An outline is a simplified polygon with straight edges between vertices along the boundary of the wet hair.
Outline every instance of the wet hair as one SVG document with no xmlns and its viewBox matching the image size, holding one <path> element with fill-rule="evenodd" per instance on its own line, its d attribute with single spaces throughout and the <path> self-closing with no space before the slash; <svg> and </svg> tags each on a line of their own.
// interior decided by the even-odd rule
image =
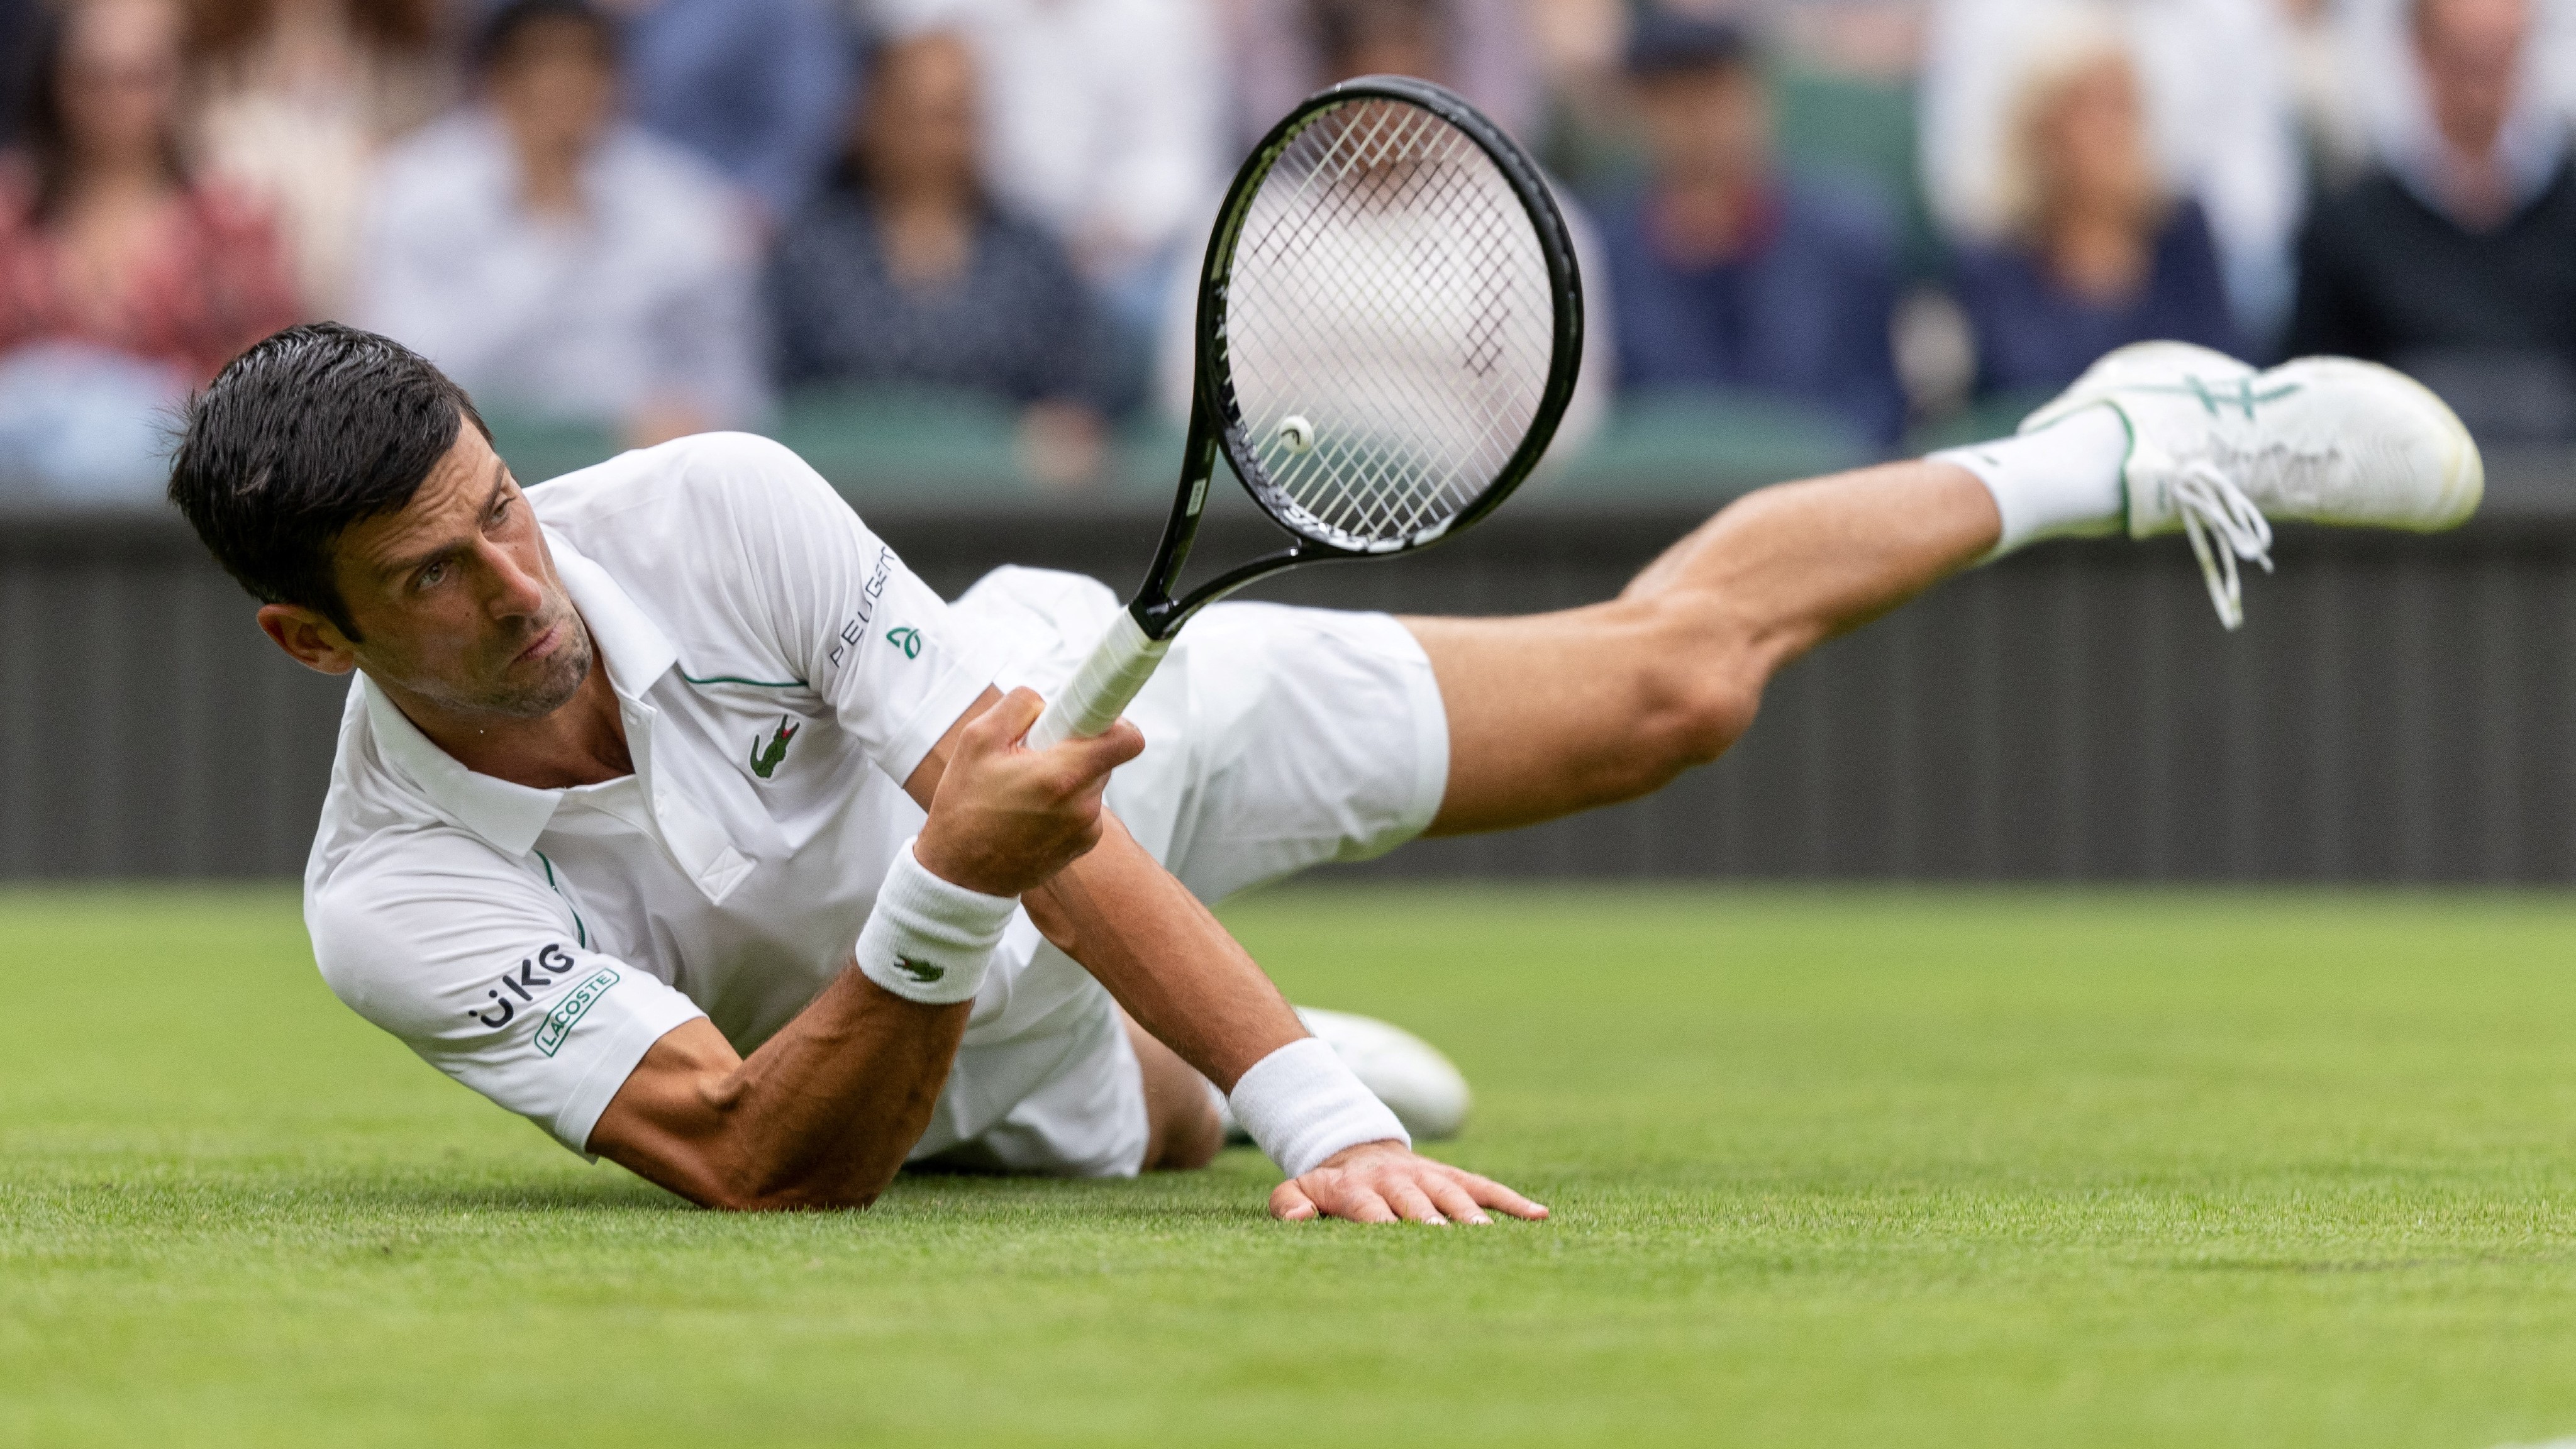
<svg viewBox="0 0 2576 1449">
<path fill-rule="evenodd" d="M 622 32 L 616 18 L 589 0 L 512 0 L 493 11 L 473 36 L 470 51 L 471 68 L 479 75 L 489 76 L 497 67 L 514 58 L 514 51 L 529 31 L 550 23 L 569 23 L 590 29 L 602 59 L 613 66 L 620 58 Z"/>
<path fill-rule="evenodd" d="M 247 591 L 264 602 L 298 605 L 321 613 L 353 641 L 359 639 L 337 585 L 331 547 L 348 527 L 405 508 L 469 423 L 488 440 L 490 434 L 466 393 L 423 357 L 386 337 L 335 323 L 313 323 L 279 331 L 235 358 L 186 405 L 168 493 L 215 558 Z"/>
</svg>

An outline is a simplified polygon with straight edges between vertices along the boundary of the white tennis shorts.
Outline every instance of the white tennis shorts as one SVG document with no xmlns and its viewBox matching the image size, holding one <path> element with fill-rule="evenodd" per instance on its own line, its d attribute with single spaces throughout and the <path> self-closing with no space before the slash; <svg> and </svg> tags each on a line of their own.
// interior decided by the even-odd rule
<svg viewBox="0 0 2576 1449">
<path fill-rule="evenodd" d="M 1447 717 L 1427 658 L 1412 634 L 1389 615 L 1221 602 L 1192 619 L 1126 715 L 1146 735 L 1146 752 L 1113 775 L 1106 802 L 1142 845 L 1199 898 L 1210 903 L 1323 862 L 1368 860 L 1418 835 L 1434 817 L 1448 772 Z M 1111 997 L 1066 956 L 1045 946 L 1011 985 L 1012 1013 L 1028 1012 L 1003 1038 L 980 1045 L 972 1030 L 918 1160 L 980 1169 L 1082 1176 L 1134 1175 L 1147 1144 L 1140 1072 Z M 997 669 L 997 685 L 1051 692 L 1069 678 L 1121 606 L 1109 587 L 1081 575 L 1008 566 L 984 577 L 957 602 L 957 612 L 1013 655 Z M 991 1124 L 964 1136 L 957 1129 L 968 1121 Z"/>
</svg>

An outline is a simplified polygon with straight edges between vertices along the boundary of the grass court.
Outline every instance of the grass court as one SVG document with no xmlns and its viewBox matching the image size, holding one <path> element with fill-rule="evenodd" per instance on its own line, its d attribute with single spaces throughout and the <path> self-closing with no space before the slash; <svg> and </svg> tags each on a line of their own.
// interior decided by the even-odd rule
<svg viewBox="0 0 2576 1449">
<path fill-rule="evenodd" d="M 1418 1444 L 2129 1445 L 2472 1449 L 2576 1435 L 2576 896 L 1489 889 L 1288 889 L 1230 907 L 1227 918 L 1298 1000 L 1385 1014 L 1442 1044 L 1479 1087 L 1478 1119 L 1445 1154 L 1549 1201 L 1555 1221 L 1474 1231 L 1272 1225 L 1260 1209 L 1273 1173 L 1246 1148 L 1206 1173 L 1108 1185 L 909 1177 L 867 1214 L 740 1218 L 696 1211 L 610 1166 L 589 1166 L 432 1071 L 331 1000 L 312 968 L 293 893 L 277 889 L 0 891 L 0 1445 Z"/>
</svg>

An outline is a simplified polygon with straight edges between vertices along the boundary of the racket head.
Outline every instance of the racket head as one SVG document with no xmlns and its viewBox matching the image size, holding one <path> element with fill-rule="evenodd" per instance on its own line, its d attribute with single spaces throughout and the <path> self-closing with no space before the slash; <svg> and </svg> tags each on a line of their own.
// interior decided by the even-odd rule
<svg viewBox="0 0 2576 1449">
<path fill-rule="evenodd" d="M 1375 556 L 1427 547 L 1497 508 L 1540 462 L 1572 395 L 1582 356 L 1582 286 L 1568 227 L 1538 166 L 1500 129 L 1454 92 L 1412 77 L 1368 76 L 1319 91 L 1282 119 L 1250 154 L 1229 191 L 1203 265 L 1196 334 L 1198 407 L 1232 468 L 1256 502 L 1311 553 Z"/>
</svg>

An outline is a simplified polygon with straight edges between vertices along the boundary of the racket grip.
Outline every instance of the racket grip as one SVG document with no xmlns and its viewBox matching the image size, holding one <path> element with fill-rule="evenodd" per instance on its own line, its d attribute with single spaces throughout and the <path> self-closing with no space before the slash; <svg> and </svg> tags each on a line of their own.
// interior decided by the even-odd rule
<svg viewBox="0 0 2576 1449">
<path fill-rule="evenodd" d="M 1150 638 L 1127 610 L 1121 609 L 1072 679 L 1049 704 L 1025 740 L 1030 749 L 1045 749 L 1068 738 L 1097 736 L 1113 724 L 1155 671 L 1169 649 L 1169 641 Z"/>
</svg>

